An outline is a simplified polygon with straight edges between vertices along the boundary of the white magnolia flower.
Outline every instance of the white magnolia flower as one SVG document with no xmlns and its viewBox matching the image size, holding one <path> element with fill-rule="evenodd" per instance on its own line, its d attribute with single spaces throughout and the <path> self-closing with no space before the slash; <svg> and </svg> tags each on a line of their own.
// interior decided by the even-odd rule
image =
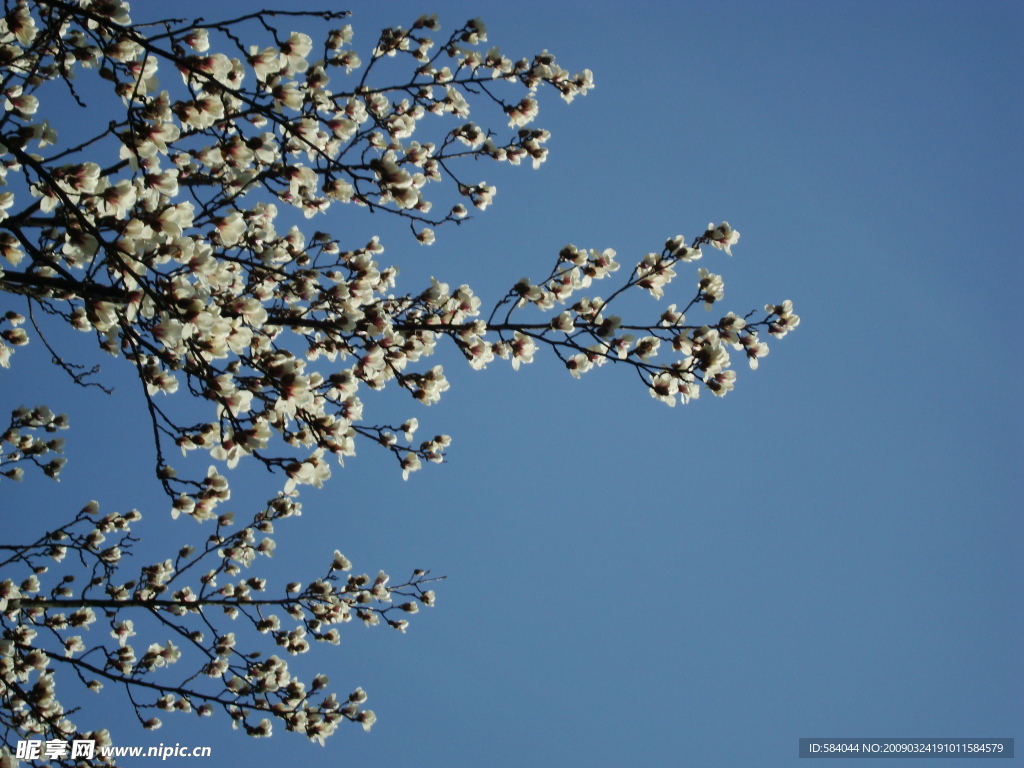
<svg viewBox="0 0 1024 768">
<path fill-rule="evenodd" d="M 712 245 L 718 249 L 723 250 L 731 256 L 731 245 L 735 244 L 740 239 L 740 233 L 732 229 L 728 222 L 723 221 L 718 226 L 714 226 L 713 223 L 709 223 L 705 236 L 710 240 Z"/>
<path fill-rule="evenodd" d="M 713 303 L 720 300 L 724 297 L 724 283 L 720 275 L 713 274 L 704 268 L 699 268 L 699 282 L 698 286 L 706 309 L 710 310 Z"/>
<path fill-rule="evenodd" d="M 765 308 L 768 313 L 776 316 L 774 320 L 769 323 L 769 332 L 778 338 L 782 338 L 791 330 L 798 326 L 800 322 L 800 317 L 792 312 L 792 301 L 786 300 L 780 305 L 767 304 Z"/>
<path fill-rule="evenodd" d="M 715 374 L 706 379 L 705 383 L 712 392 L 717 396 L 721 397 L 733 389 L 735 380 L 735 372 L 730 370 L 726 370 Z"/>
<path fill-rule="evenodd" d="M 111 634 L 111 637 L 115 638 L 123 649 L 129 637 L 135 637 L 135 626 L 129 618 L 123 622 L 119 622 L 114 626 L 114 630 Z"/>
<path fill-rule="evenodd" d="M 653 377 L 651 381 L 651 386 L 649 389 L 651 396 L 671 406 L 676 405 L 676 396 L 679 391 L 679 385 L 677 379 L 666 371 Z"/>
<path fill-rule="evenodd" d="M 516 331 L 510 347 L 512 368 L 517 371 L 522 363 L 528 364 L 532 362 L 537 348 L 533 338 L 518 331 Z"/>
</svg>

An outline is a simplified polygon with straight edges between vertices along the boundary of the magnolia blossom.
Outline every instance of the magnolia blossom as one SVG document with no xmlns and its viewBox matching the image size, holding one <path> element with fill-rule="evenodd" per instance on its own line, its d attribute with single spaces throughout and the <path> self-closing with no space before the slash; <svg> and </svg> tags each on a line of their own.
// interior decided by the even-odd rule
<svg viewBox="0 0 1024 768">
<path fill-rule="evenodd" d="M 769 352 L 769 348 L 766 343 L 759 341 L 758 337 L 756 333 L 748 333 L 742 337 L 740 345 L 747 357 L 750 368 L 756 370 L 758 367 L 758 359 L 767 356 Z"/>
<path fill-rule="evenodd" d="M 764 309 L 771 315 L 775 315 L 775 319 L 770 323 L 769 328 L 770 333 L 778 338 L 782 338 L 791 330 L 798 326 L 800 322 L 799 316 L 792 312 L 793 306 L 791 300 L 785 300 L 783 304 L 777 305 L 767 304 Z"/>
<path fill-rule="evenodd" d="M 727 370 L 715 374 L 710 376 L 704 381 L 715 396 L 723 396 L 734 388 L 735 375 L 735 371 Z"/>
<path fill-rule="evenodd" d="M 110 635 L 118 640 L 120 647 L 125 647 L 127 640 L 137 634 L 134 630 L 134 624 L 132 620 L 128 619 L 116 623 L 113 630 Z"/>
<path fill-rule="evenodd" d="M 676 406 L 676 396 L 679 390 L 678 380 L 668 372 L 658 374 L 652 379 L 649 391 L 652 397 L 661 401 L 670 406 Z"/>
<path fill-rule="evenodd" d="M 728 222 L 723 222 L 716 226 L 710 222 L 704 237 L 709 239 L 712 245 L 718 249 L 723 250 L 731 256 L 731 245 L 735 244 L 740 239 L 740 233 L 732 229 Z"/>
<path fill-rule="evenodd" d="M 710 310 L 713 303 L 721 300 L 724 296 L 724 283 L 720 275 L 713 274 L 704 268 L 700 268 L 698 272 L 699 276 L 699 282 L 698 284 L 701 296 L 705 304 L 705 308 Z"/>
<path fill-rule="evenodd" d="M 522 126 L 532 122 L 538 113 L 538 103 L 536 99 L 528 97 L 520 101 L 517 105 L 510 107 L 506 107 L 506 111 L 509 116 L 509 126 Z"/>
<path fill-rule="evenodd" d="M 514 339 L 510 346 L 511 360 L 513 369 L 518 370 L 521 363 L 532 364 L 534 355 L 537 349 L 536 343 L 532 337 L 516 331 L 514 335 Z"/>
</svg>

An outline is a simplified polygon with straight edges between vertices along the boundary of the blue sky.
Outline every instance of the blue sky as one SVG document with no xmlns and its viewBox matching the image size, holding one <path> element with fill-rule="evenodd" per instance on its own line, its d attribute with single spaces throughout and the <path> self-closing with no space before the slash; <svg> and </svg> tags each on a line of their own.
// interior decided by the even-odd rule
<svg viewBox="0 0 1024 768">
<path fill-rule="evenodd" d="M 546 355 L 517 372 L 501 364 L 475 373 L 452 355 L 440 357 L 453 386 L 439 404 L 424 409 L 384 393 L 379 408 L 420 419 L 422 434 L 451 433 L 449 461 L 403 481 L 390 460 L 367 447 L 319 493 L 304 493 L 306 516 L 280 531 L 271 577 L 289 580 L 339 547 L 361 570 L 429 568 L 446 576 L 434 611 L 420 611 L 406 635 L 348 625 L 341 648 L 316 648 L 299 666 L 328 672 L 340 691 L 363 685 L 380 720 L 371 733 L 344 727 L 322 748 L 284 731 L 260 742 L 229 731 L 226 718 L 169 717 L 156 734 L 117 724 L 121 744 L 212 744 L 218 767 L 276 763 L 452 766 L 795 765 L 799 737 L 1024 737 L 1022 645 L 1022 346 L 1015 322 L 1024 283 L 1019 250 L 1024 237 L 1024 6 L 1014 2 L 702 3 L 478 4 L 454 1 L 438 8 L 407 3 L 355 6 L 356 42 L 366 51 L 379 28 L 437 11 L 444 29 L 479 15 L 489 26 L 489 42 L 514 59 L 548 47 L 569 70 L 593 69 L 596 89 L 568 106 L 548 93 L 536 124 L 552 131 L 550 159 L 537 171 L 483 166 L 480 177 L 499 187 L 494 206 L 426 249 L 382 218 L 337 208 L 316 226 L 350 233 L 354 244 L 382 233 L 386 262 L 401 265 L 399 288 L 418 289 L 429 275 L 495 298 L 523 275 L 544 276 L 563 244 L 615 249 L 628 265 L 678 233 L 695 238 L 709 221 L 729 220 L 743 235 L 731 258 L 713 251 L 700 263 L 725 278 L 725 308 L 741 313 L 790 298 L 803 321 L 754 371 L 740 369 L 735 393 L 668 410 L 625 370 L 606 368 L 575 380 Z M 70 431 L 67 475 L 58 490 L 37 481 L 5 493 L 29 520 L 96 496 L 110 509 L 162 510 L 144 437 L 108 442 L 113 425 L 144 416 L 129 386 L 113 399 L 74 390 L 50 373 L 40 349 L 24 350 L 0 381 L 12 404 L 50 396 L 101 440 L 103 456 L 83 456 L 84 431 Z M 241 510 L 273 493 L 273 479 L 250 468 L 231 499 Z M 115 709 L 106 697 L 81 701 L 98 728 Z M 167 13 L 164 4 L 135 2 L 135 19 Z M 249 7 L 225 2 L 218 16 Z M 205 7 L 183 1 L 182 15 Z"/>
</svg>

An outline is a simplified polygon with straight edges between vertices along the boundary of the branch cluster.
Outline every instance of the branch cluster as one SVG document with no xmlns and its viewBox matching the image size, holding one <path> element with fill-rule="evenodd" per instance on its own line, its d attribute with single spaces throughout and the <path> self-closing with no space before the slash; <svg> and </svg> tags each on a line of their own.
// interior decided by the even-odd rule
<svg viewBox="0 0 1024 768">
<path fill-rule="evenodd" d="M 17 0 L 0 22 L 0 268 L 0 298 L 23 305 L 0 316 L 0 366 L 6 369 L 34 333 L 76 385 L 89 386 L 98 370 L 67 362 L 43 331 L 66 326 L 91 335 L 103 351 L 132 365 L 147 407 L 155 449 L 155 472 L 175 517 L 187 517 L 214 527 L 203 543 L 123 576 L 141 513 L 101 515 L 92 501 L 67 524 L 27 544 L 3 545 L 1 567 L 19 573 L 0 582 L 0 718 L 8 741 L 22 733 L 64 738 L 77 731 L 56 696 L 55 671 L 64 667 L 94 691 L 111 684 L 125 689 L 146 727 L 159 727 L 153 709 L 209 714 L 219 708 L 251 736 L 269 735 L 273 718 L 321 743 L 345 719 L 373 725 L 361 688 L 342 698 L 326 693 L 323 675 L 307 686 L 293 676 L 283 658 L 249 649 L 223 626 L 225 616 L 270 639 L 286 655 L 306 652 L 311 640 L 337 643 L 338 625 L 354 619 L 405 631 L 408 616 L 435 599 L 425 570 L 392 587 L 386 574 L 342 576 L 351 566 L 339 552 L 321 577 L 274 591 L 263 578 L 241 572 L 275 551 L 274 526 L 299 512 L 300 486 L 320 487 L 361 442 L 378 444 L 393 454 L 405 479 L 427 462 L 443 462 L 450 437 L 416 438 L 417 418 L 367 420 L 362 395 L 392 385 L 428 406 L 450 389 L 443 368 L 427 359 L 449 343 L 477 370 L 501 358 L 517 369 L 547 347 L 575 377 L 610 362 L 632 367 L 652 396 L 670 405 L 695 399 L 704 388 L 721 397 L 735 386 L 728 350 L 739 351 L 754 369 L 769 350 L 761 332 L 781 338 L 800 323 L 789 301 L 767 305 L 761 319 L 729 313 L 714 322 L 686 324 L 686 313 L 701 303 L 708 311 L 724 298 L 722 277 L 700 268 L 693 297 L 634 321 L 612 313 L 627 294 L 663 298 L 678 269 L 703 257 L 703 245 L 730 253 L 740 234 L 724 221 L 688 243 L 680 235 L 641 259 L 604 299 L 588 291 L 620 270 L 616 252 L 564 247 L 546 278 L 520 280 L 486 312 L 472 288 L 434 281 L 419 291 L 397 292 L 398 267 L 381 264 L 381 240 L 352 245 L 324 230 L 304 231 L 301 224 L 340 206 L 356 206 L 404 220 L 420 245 L 434 243 L 437 227 L 458 225 L 493 202 L 497 187 L 474 175 L 478 160 L 539 167 L 547 158 L 548 131 L 534 127 L 544 86 L 571 102 L 594 87 L 590 70 L 569 74 L 548 51 L 514 61 L 486 43 L 486 26 L 473 19 L 436 43 L 437 17 L 384 30 L 368 52 L 358 53 L 343 12 L 257 12 L 222 21 L 171 19 L 137 25 L 123 0 Z M 40 406 L 17 409 L 0 440 L 0 479 L 20 480 L 29 465 L 56 479 L 63 464 L 62 440 L 40 436 L 67 427 L 67 419 Z M 282 474 L 283 487 L 248 523 L 235 530 L 227 475 L 243 458 Z M 61 124 L 56 104 L 69 102 L 110 117 L 92 136 Z M 177 452 L 206 452 L 213 463 L 204 475 L 179 471 L 170 463 Z M 320 40 L 281 25 L 314 21 L 329 27 Z M 468 120 L 471 111 L 501 115 L 497 130 Z M 167 638 L 136 647 L 130 640 L 144 627 Z"/>
</svg>

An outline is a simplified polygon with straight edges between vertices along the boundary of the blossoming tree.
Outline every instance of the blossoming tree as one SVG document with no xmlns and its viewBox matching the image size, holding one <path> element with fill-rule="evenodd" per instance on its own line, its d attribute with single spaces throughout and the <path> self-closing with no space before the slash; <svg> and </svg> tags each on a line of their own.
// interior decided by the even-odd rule
<svg viewBox="0 0 1024 768">
<path fill-rule="evenodd" d="M 516 61 L 487 46 L 485 26 L 475 19 L 435 43 L 436 17 L 383 31 L 374 48 L 358 53 L 344 13 L 259 12 L 219 22 L 166 19 L 138 25 L 122 0 L 18 0 L 0 22 L 0 182 L 0 365 L 15 376 L 19 346 L 44 344 L 58 367 L 79 386 L 104 386 L 97 367 L 82 367 L 48 339 L 47 329 L 70 325 L 135 372 L 149 417 L 155 480 L 167 496 L 170 516 L 204 525 L 202 544 L 182 546 L 160 562 L 129 566 L 140 512 L 104 512 L 93 500 L 61 526 L 0 545 L 0 718 L 7 746 L 22 739 L 109 741 L 106 731 L 80 729 L 60 702 L 57 680 L 126 689 L 142 723 L 158 728 L 160 709 L 210 715 L 219 710 L 253 737 L 270 735 L 274 722 L 322 743 L 344 719 L 372 726 L 361 688 L 339 698 L 321 675 L 304 684 L 291 674 L 284 657 L 309 651 L 311 640 L 338 643 L 340 625 L 351 620 L 405 630 L 410 615 L 434 603 L 433 579 L 421 569 L 396 586 L 385 573 L 356 576 L 340 551 L 319 571 L 274 583 L 252 573 L 275 549 L 274 528 L 300 511 L 300 487 L 319 488 L 360 444 L 377 444 L 393 454 L 403 477 L 445 457 L 449 436 L 416 440 L 416 418 L 365 415 L 361 393 L 392 386 L 428 406 L 450 388 L 442 367 L 429 359 L 446 344 L 477 370 L 507 359 L 515 369 L 547 350 L 576 378 L 609 363 L 633 369 L 650 395 L 671 406 L 734 388 L 733 352 L 755 368 L 768 351 L 766 336 L 783 337 L 800 322 L 789 301 L 767 305 L 764 315 L 707 315 L 723 297 L 723 279 L 700 267 L 689 299 L 628 320 L 612 313 L 627 293 L 662 298 L 669 283 L 709 246 L 730 253 L 740 236 L 728 223 L 712 224 L 690 241 L 675 235 L 622 272 L 615 252 L 565 246 L 547 275 L 518 281 L 486 308 L 468 285 L 398 289 L 398 267 L 382 265 L 382 242 L 346 243 L 328 232 L 338 211 L 360 207 L 407 221 L 412 249 L 433 243 L 436 231 L 492 204 L 497 189 L 474 175 L 483 161 L 538 167 L 546 159 L 548 132 L 532 127 L 543 91 L 555 89 L 567 103 L 594 87 L 590 71 L 570 75 L 548 52 Z M 57 479 L 68 418 L 35 404 L 16 408 L 0 437 L 0 479 L 17 481 L 36 470 Z M 228 472 L 244 460 L 281 474 L 281 490 L 241 525 L 221 506 L 230 495 Z M 57 105 L 102 107 L 110 122 L 88 135 L 58 120 Z M 175 471 L 175 456 L 208 453 L 208 472 Z M 492 128 L 469 121 L 470 106 L 502 116 Z M 252 653 L 263 642 L 275 643 L 281 656 Z M 318 40 L 291 27 L 322 28 Z M 591 291 L 609 283 L 605 299 Z M 687 321 L 691 308 L 706 319 Z"/>
</svg>

